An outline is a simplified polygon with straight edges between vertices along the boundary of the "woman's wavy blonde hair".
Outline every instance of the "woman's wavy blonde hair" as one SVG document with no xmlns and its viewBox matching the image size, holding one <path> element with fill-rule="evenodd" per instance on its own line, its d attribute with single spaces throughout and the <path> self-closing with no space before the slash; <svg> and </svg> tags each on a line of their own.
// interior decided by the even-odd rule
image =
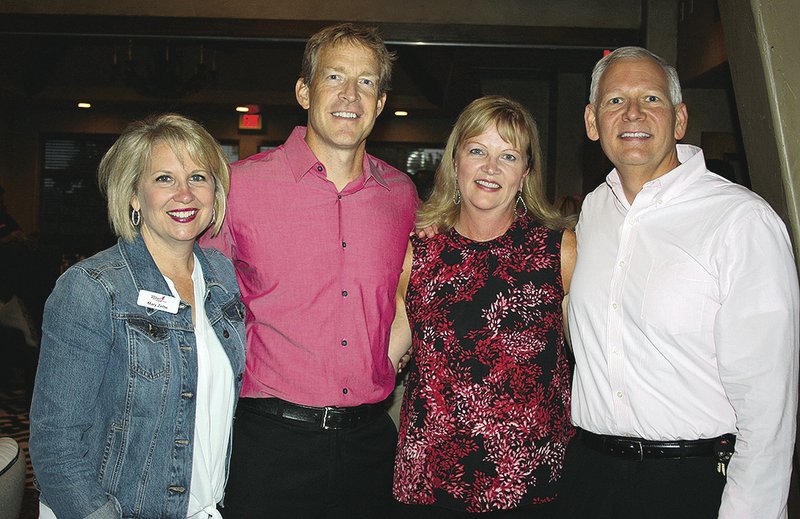
<svg viewBox="0 0 800 519">
<path fill-rule="evenodd" d="M 523 197 L 528 215 L 548 228 L 557 229 L 565 227 L 565 220 L 560 214 L 546 199 L 543 190 L 539 135 L 534 118 L 526 108 L 517 101 L 501 96 L 493 95 L 479 98 L 473 101 L 461 112 L 448 138 L 442 160 L 435 174 L 433 190 L 429 198 L 417 212 L 417 229 L 435 225 L 441 233 L 450 230 L 458 221 L 460 209 L 454 200 L 457 189 L 457 175 L 455 165 L 455 158 L 460 146 L 467 140 L 483 133 L 492 126 L 496 127 L 500 136 L 520 150 L 526 152 L 529 171 L 523 183 Z"/>
<path fill-rule="evenodd" d="M 208 171 L 215 183 L 215 198 L 213 207 L 215 216 L 211 231 L 215 235 L 220 231 L 226 210 L 226 199 L 230 184 L 230 170 L 226 156 L 218 143 L 201 124 L 178 114 L 161 114 L 131 123 L 103 157 L 98 170 L 98 184 L 107 201 L 109 223 L 114 233 L 125 240 L 134 241 L 140 230 L 131 223 L 132 200 L 140 178 L 150 166 L 152 150 L 156 144 L 166 143 L 179 158 L 183 149 L 194 162 Z"/>
</svg>

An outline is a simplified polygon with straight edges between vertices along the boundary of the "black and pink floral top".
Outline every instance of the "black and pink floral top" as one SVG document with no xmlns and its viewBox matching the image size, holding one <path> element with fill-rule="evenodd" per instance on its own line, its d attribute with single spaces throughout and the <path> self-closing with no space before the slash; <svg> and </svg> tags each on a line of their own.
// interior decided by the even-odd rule
<svg viewBox="0 0 800 519">
<path fill-rule="evenodd" d="M 433 504 L 451 509 L 472 512 L 508 509 L 550 501 L 556 498 L 566 447 L 575 432 L 570 423 L 570 372 L 564 348 L 561 302 L 563 298 L 560 255 L 561 232 L 548 229 L 526 217 L 518 218 L 505 234 L 489 242 L 474 242 L 452 230 L 428 240 L 412 239 L 414 250 L 411 277 L 407 293 L 407 309 L 413 336 L 414 353 L 401 412 L 393 491 L 396 499 L 408 504 Z"/>
</svg>

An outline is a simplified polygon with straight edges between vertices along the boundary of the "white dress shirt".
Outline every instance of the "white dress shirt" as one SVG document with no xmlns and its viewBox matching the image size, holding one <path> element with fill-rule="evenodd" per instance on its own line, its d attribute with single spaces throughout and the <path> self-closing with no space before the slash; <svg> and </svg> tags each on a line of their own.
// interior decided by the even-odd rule
<svg viewBox="0 0 800 519">
<path fill-rule="evenodd" d="M 584 201 L 577 230 L 578 260 L 572 280 L 569 307 L 571 337 L 577 363 L 572 394 L 572 414 L 575 425 L 595 433 L 663 440 L 712 438 L 729 432 L 737 435 L 735 453 L 730 462 L 719 518 L 785 518 L 796 424 L 798 381 L 798 280 L 790 242 L 784 224 L 766 202 L 752 192 L 707 171 L 701 149 L 678 144 L 679 167 L 644 185 L 632 204 L 627 201 L 616 169 Z"/>
</svg>

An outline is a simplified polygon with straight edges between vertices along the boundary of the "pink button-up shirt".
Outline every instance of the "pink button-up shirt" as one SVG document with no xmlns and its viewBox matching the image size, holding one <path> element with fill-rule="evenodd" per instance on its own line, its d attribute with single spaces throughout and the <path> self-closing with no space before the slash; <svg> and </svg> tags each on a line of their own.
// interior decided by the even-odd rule
<svg viewBox="0 0 800 519">
<path fill-rule="evenodd" d="M 388 357 L 388 337 L 395 310 L 395 293 L 417 204 L 416 189 L 408 176 L 374 157 L 365 154 L 362 176 L 348 184 L 340 193 L 327 178 L 325 169 L 304 141 L 305 127 L 296 127 L 284 145 L 233 164 L 228 210 L 221 233 L 213 239 L 203 236 L 202 245 L 217 248 L 233 260 L 247 313 L 247 362 L 241 397 L 276 397 L 300 404 L 318 406 L 352 406 L 384 400 L 394 387 L 395 371 Z"/>
</svg>

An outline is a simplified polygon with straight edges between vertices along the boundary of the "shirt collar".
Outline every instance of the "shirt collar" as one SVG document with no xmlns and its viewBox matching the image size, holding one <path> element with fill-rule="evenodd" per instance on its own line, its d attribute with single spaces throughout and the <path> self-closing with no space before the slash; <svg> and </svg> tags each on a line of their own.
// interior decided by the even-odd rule
<svg viewBox="0 0 800 519">
<path fill-rule="evenodd" d="M 131 277 L 137 290 L 147 290 L 161 294 L 169 294 L 168 287 L 144 242 L 143 238 L 139 232 L 132 241 L 128 241 L 122 238 L 118 238 L 118 246 L 121 254 L 128 266 Z"/>
<path fill-rule="evenodd" d="M 680 165 L 663 175 L 644 184 L 642 191 L 654 189 L 658 191 L 659 198 L 662 202 L 666 202 L 682 193 L 688 186 L 695 182 L 697 178 L 706 171 L 703 151 L 698 147 L 686 144 L 676 144 L 678 158 Z M 621 180 L 616 167 L 606 176 L 606 182 L 619 202 L 627 209 L 631 208 L 623 191 Z"/>
<path fill-rule="evenodd" d="M 374 179 L 377 183 L 386 189 L 391 190 L 389 185 L 384 178 L 381 172 L 380 164 L 379 160 L 366 153 L 365 152 L 362 167 L 362 171 L 364 172 L 365 182 L 370 178 Z"/>
<path fill-rule="evenodd" d="M 305 126 L 296 126 L 285 143 L 284 148 L 289 165 L 296 182 L 299 182 L 308 173 L 321 164 L 310 148 L 305 140 L 307 129 Z M 362 172 L 364 180 L 364 185 L 371 178 L 380 185 L 388 190 L 392 189 L 381 174 L 380 161 L 365 152 L 362 164 Z"/>
<path fill-rule="evenodd" d="M 304 139 L 306 134 L 307 128 L 304 126 L 296 126 L 288 138 L 284 145 L 284 149 L 288 164 L 297 183 L 313 168 L 320 162 L 318 160 Z"/>
<path fill-rule="evenodd" d="M 118 247 L 129 268 L 129 271 L 137 290 L 147 290 L 162 294 L 169 294 L 168 287 L 164 278 L 155 263 L 140 233 L 130 242 L 122 238 L 118 238 Z M 194 255 L 201 265 L 207 287 L 218 286 L 227 292 L 223 284 L 218 279 L 218 274 L 196 241 L 193 246 Z"/>
</svg>

